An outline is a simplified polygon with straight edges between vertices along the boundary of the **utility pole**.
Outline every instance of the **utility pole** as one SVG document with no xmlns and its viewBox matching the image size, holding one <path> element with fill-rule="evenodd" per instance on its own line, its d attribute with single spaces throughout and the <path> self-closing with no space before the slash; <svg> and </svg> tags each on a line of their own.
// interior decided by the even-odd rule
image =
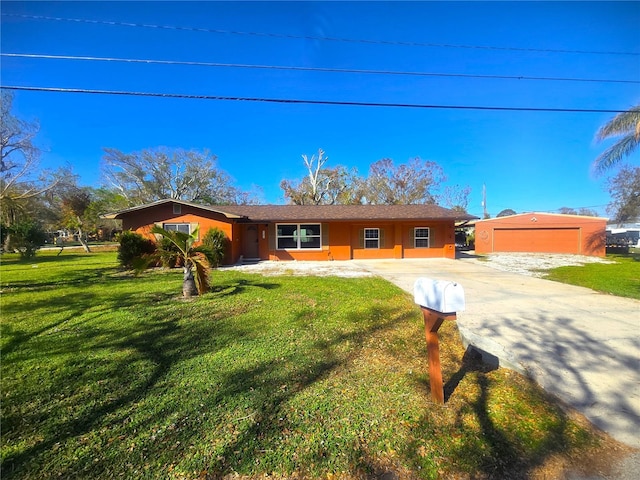
<svg viewBox="0 0 640 480">
<path fill-rule="evenodd" d="M 484 183 L 483 186 L 483 194 L 482 199 L 483 213 L 483 217 L 484 219 L 488 219 L 489 217 L 489 215 L 487 211 L 486 196 L 486 187 Z"/>
</svg>

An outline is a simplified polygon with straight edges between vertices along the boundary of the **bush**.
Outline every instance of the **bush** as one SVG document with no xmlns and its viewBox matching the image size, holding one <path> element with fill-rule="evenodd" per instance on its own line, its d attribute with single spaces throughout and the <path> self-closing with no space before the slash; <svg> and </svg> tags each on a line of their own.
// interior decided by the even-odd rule
<svg viewBox="0 0 640 480">
<path fill-rule="evenodd" d="M 156 250 L 156 246 L 154 242 L 137 233 L 130 231 L 125 231 L 120 234 L 119 241 L 120 245 L 117 257 L 122 267 L 132 268 L 134 259 L 138 258 L 146 254 L 153 254 Z"/>
<path fill-rule="evenodd" d="M 31 221 L 22 221 L 7 229 L 7 233 L 10 235 L 9 240 L 9 250 L 14 250 L 19 252 L 22 259 L 28 259 L 34 257 L 37 251 L 46 241 L 46 233 L 39 223 Z"/>
<path fill-rule="evenodd" d="M 209 259 L 212 267 L 217 267 L 223 260 L 228 244 L 228 239 L 225 233 L 220 228 L 210 228 L 204 235 L 202 241 L 202 245 L 210 250 L 210 254 L 211 258 Z"/>
</svg>

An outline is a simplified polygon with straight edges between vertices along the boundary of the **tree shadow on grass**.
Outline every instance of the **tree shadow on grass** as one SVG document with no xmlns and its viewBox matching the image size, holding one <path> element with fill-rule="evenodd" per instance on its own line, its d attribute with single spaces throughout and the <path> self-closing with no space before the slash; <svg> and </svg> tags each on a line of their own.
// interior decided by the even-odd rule
<svg viewBox="0 0 640 480">
<path fill-rule="evenodd" d="M 58 280 L 20 280 L 2 283 L 2 289 L 11 292 L 18 292 L 26 290 L 40 290 L 50 288 L 56 288 L 61 286 L 86 285 L 96 282 L 104 281 L 104 279 L 113 275 L 114 271 L 114 267 L 102 267 L 104 268 L 85 269 L 75 272 L 71 272 L 67 273 L 64 279 Z"/>
<path fill-rule="evenodd" d="M 165 376 L 175 363 L 209 352 L 208 343 L 201 341 L 212 336 L 229 339 L 243 336 L 243 331 L 201 322 L 186 329 L 179 325 L 179 318 L 149 317 L 132 327 L 79 329 L 74 334 L 63 337 L 55 335 L 41 336 L 38 340 L 38 351 L 31 353 L 30 357 L 43 356 L 53 359 L 60 355 L 68 357 L 71 352 L 76 352 L 81 360 L 77 363 L 71 358 L 65 362 L 63 373 L 54 372 L 43 382 L 42 389 L 38 394 L 49 398 L 47 412 L 18 408 L 12 413 L 3 413 L 3 433 L 20 430 L 22 425 L 37 425 L 46 420 L 48 428 L 40 432 L 41 440 L 33 445 L 3 459 L 2 472 L 8 478 L 22 469 L 44 453 L 58 447 L 73 438 L 77 438 L 108 426 L 126 423 L 135 404 L 144 399 Z M 29 404 L 31 399 L 24 395 L 15 395 L 4 402 Z M 78 395 L 88 397 L 75 405 L 77 410 L 69 414 L 68 405 L 74 405 Z M 69 476 L 84 475 L 74 466 L 69 466 Z M 217 346 L 221 349 L 225 345 L 219 341 Z M 19 354 L 24 359 L 28 354 L 23 352 Z M 21 345 L 19 340 L 12 347 Z"/>
<path fill-rule="evenodd" d="M 221 283 L 217 283 L 211 286 L 209 294 L 217 296 L 226 296 L 240 294 L 244 293 L 249 287 L 256 287 L 268 290 L 279 288 L 281 284 L 275 283 L 271 283 L 246 279 L 239 279 Z"/>
<path fill-rule="evenodd" d="M 262 471 L 271 472 L 285 464 L 285 470 L 278 473 L 300 475 L 304 478 L 313 478 L 315 469 L 322 471 L 322 466 L 333 461 L 329 447 L 322 442 L 310 441 L 308 446 L 314 448 L 305 452 L 295 452 L 294 457 L 278 465 L 270 465 L 266 454 L 279 449 L 286 440 L 287 433 L 300 427 L 289 417 L 286 405 L 294 398 L 330 376 L 338 369 L 347 368 L 367 341 L 403 321 L 412 314 L 380 306 L 349 315 L 344 324 L 359 325 L 364 318 L 381 318 L 386 320 L 371 323 L 365 327 L 349 330 L 316 340 L 308 349 L 293 352 L 281 358 L 282 362 L 241 371 L 224 383 L 227 387 L 227 391 L 220 391 L 216 403 L 229 396 L 243 395 L 250 391 L 256 392 L 251 408 L 253 412 L 252 419 L 233 440 L 224 446 L 218 457 L 208 465 L 203 465 L 206 479 L 216 479 L 237 473 L 250 473 L 259 464 Z M 351 458 L 355 469 L 361 473 L 381 470 L 363 446 L 350 443 L 342 454 Z M 301 309 L 294 321 L 300 328 L 312 324 L 313 310 Z M 338 353 L 340 346 L 351 345 L 350 351 Z M 308 411 L 305 415 L 320 415 L 319 411 Z M 265 376 L 269 378 L 268 383 L 264 384 Z"/>
<path fill-rule="evenodd" d="M 125 279 L 132 282 L 132 278 L 106 276 L 106 272 L 114 269 L 104 269 L 104 272 L 82 274 L 73 279 L 62 284 L 45 282 L 25 287 L 31 295 L 57 287 L 64 287 L 65 291 L 57 295 L 47 295 L 42 301 L 37 298 L 31 302 L 2 301 L 2 314 L 19 318 L 31 315 L 41 316 L 39 328 L 29 330 L 21 327 L 19 322 L 6 321 L 2 323 L 3 352 L 5 356 L 33 338 L 54 331 L 71 322 L 77 327 L 78 318 L 85 318 L 85 322 L 97 317 L 104 313 L 133 307 L 145 301 L 162 302 L 175 295 L 162 292 L 155 292 L 144 294 L 117 291 L 109 288 L 113 283 Z M 82 288 L 90 283 L 104 284 L 104 291 L 89 290 Z M 25 294 L 24 285 L 8 294 Z M 88 311 L 93 315 L 87 316 Z"/>
<path fill-rule="evenodd" d="M 43 479 L 48 474 L 41 469 L 60 451 L 62 463 L 56 467 L 54 476 L 94 478 L 133 474 L 124 458 L 144 455 L 161 459 L 167 465 L 188 455 L 188 445 L 198 444 L 203 434 L 197 421 L 183 429 L 175 427 L 170 436 L 178 442 L 169 451 L 154 442 L 145 443 L 144 453 L 125 451 L 129 441 L 141 442 L 140 432 L 150 431 L 170 418 L 188 417 L 193 400 L 185 390 L 183 402 L 181 392 L 164 393 L 163 384 L 172 370 L 197 358 L 202 359 L 255 341 L 256 333 L 250 323 L 226 321 L 224 311 L 200 309 L 208 315 L 189 318 L 192 303 L 178 308 L 165 302 L 166 309 L 146 310 L 145 319 L 98 324 L 102 312 L 114 309 L 132 310 L 141 297 L 129 294 L 117 295 L 96 309 L 96 296 L 78 292 L 51 307 L 63 307 L 73 300 L 73 308 L 60 319 L 26 335 L 16 331 L 9 344 L 9 362 L 28 362 L 47 357 L 52 367 L 28 373 L 36 383 L 29 389 L 11 392 L 3 401 L 3 436 L 14 442 L 21 431 L 39 430 L 33 440 L 3 456 L 2 471 L 5 477 L 41 474 Z M 319 339 L 309 347 L 263 358 L 259 356 L 246 366 L 244 357 L 213 377 L 211 387 L 200 391 L 202 406 L 214 412 L 239 398 L 246 398 L 253 421 L 239 426 L 239 430 L 223 447 L 220 455 L 201 467 L 215 473 L 254 468 L 265 445 L 278 445 L 281 440 L 283 410 L 287 401 L 324 378 L 349 360 L 335 348 L 347 341 L 357 345 L 399 318 L 392 308 L 375 308 L 347 321 L 355 325 L 361 320 L 360 316 L 390 319 L 385 323 L 377 323 Z M 278 283 L 244 281 L 227 284 L 238 294 L 250 289 L 274 289 Z M 115 452 L 107 432 L 122 432 L 114 444 L 119 458 L 116 462 L 105 457 L 99 447 L 110 448 L 110 456 Z M 84 437 L 102 439 L 88 452 L 81 452 Z M 90 308 L 91 314 L 67 328 L 62 325 Z M 322 463 L 325 453 L 317 450 L 310 455 Z M 165 402 L 158 406 L 154 404 L 157 395 Z M 79 449 L 77 454 L 63 451 L 74 448 Z M 131 460 L 131 469 L 142 465 Z M 179 378 L 173 370 L 171 382 Z M 223 284 L 219 293 L 226 294 Z"/>
</svg>

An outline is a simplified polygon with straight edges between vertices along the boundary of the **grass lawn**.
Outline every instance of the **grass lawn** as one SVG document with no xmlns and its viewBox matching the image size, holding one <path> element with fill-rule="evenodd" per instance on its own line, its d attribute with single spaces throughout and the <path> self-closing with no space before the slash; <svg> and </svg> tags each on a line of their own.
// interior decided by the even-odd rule
<svg viewBox="0 0 640 480">
<path fill-rule="evenodd" d="M 578 266 L 568 266 L 560 267 L 547 271 L 545 278 L 561 282 L 590 288 L 594 290 L 619 296 L 640 299 L 640 255 L 636 254 L 623 255 L 609 254 L 607 259 L 616 261 L 612 264 L 594 263 Z"/>
<path fill-rule="evenodd" d="M 422 316 L 409 295 L 379 278 L 266 277 L 222 270 L 213 273 L 214 292 L 190 301 L 181 300 L 181 271 L 155 271 L 136 277 L 117 269 L 115 252 L 89 254 L 64 252 L 60 255 L 41 253 L 29 263 L 4 254 L 0 268 L 2 295 L 2 478 L 38 479 L 63 478 L 164 478 L 169 479 L 268 478 L 372 478 L 391 471 L 399 478 L 548 478 L 548 466 L 585 465 L 588 458 L 608 458 L 611 441 L 593 431 L 588 423 L 567 413 L 524 377 L 504 369 L 488 371 L 465 354 L 453 321 L 441 327 L 441 359 L 448 400 L 444 407 L 431 403 Z"/>
</svg>

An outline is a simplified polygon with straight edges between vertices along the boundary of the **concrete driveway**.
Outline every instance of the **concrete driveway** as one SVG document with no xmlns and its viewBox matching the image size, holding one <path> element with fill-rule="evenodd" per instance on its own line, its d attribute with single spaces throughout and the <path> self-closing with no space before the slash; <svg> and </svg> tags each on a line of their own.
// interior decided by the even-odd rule
<svg viewBox="0 0 640 480">
<path fill-rule="evenodd" d="M 484 353 L 486 359 L 528 375 L 550 392 L 585 415 L 592 422 L 618 440 L 640 449 L 640 301 L 601 294 L 588 289 L 492 269 L 474 260 L 419 259 L 355 261 L 360 267 L 385 278 L 412 294 L 415 278 L 422 277 L 455 281 L 464 286 L 467 310 L 458 314 L 458 325 L 465 344 L 471 343 Z"/>
</svg>

